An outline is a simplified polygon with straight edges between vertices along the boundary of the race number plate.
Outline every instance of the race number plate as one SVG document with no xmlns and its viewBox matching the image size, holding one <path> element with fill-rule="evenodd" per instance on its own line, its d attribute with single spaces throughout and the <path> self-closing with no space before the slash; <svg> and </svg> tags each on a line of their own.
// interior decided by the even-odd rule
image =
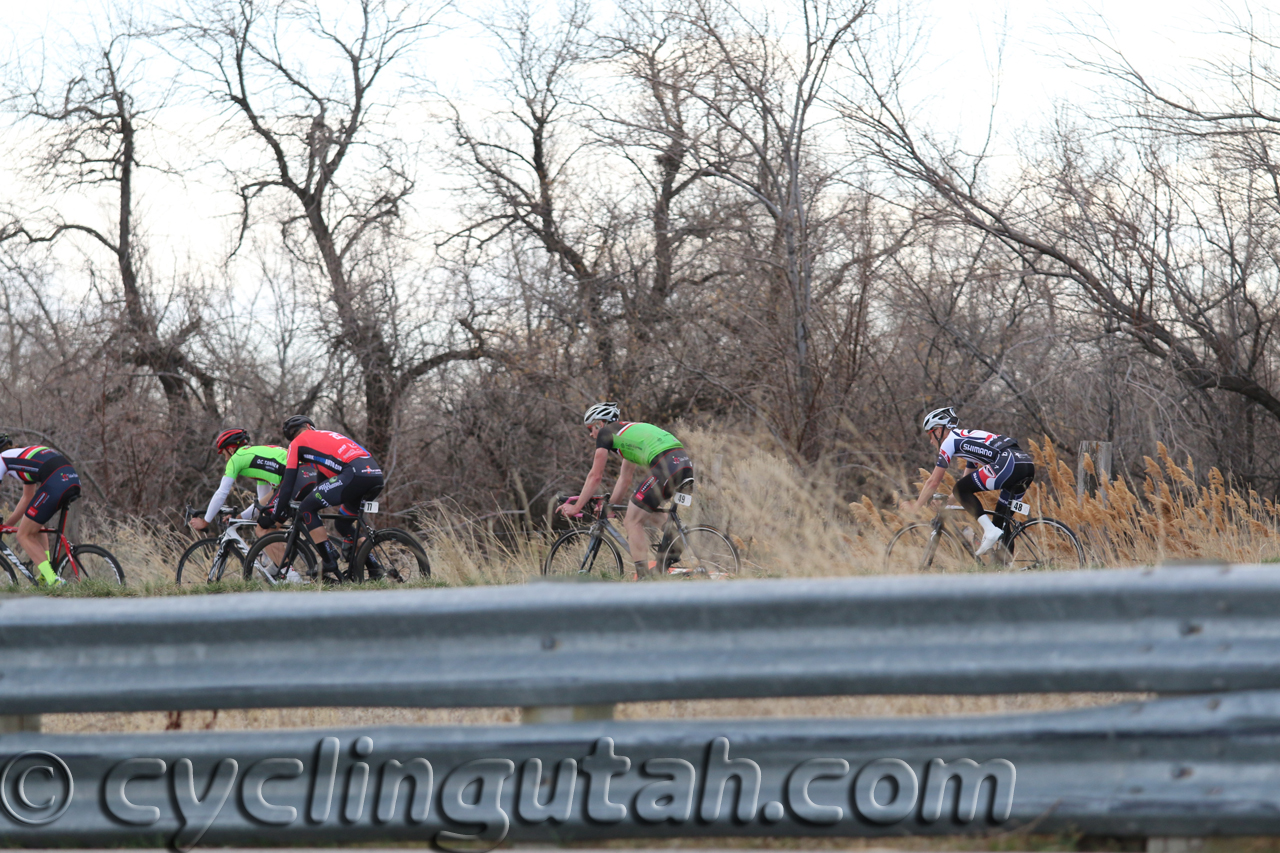
<svg viewBox="0 0 1280 853">
<path fill-rule="evenodd" d="M 1020 501 L 1012 500 L 1009 505 L 1012 512 L 1018 514 L 1029 515 L 1031 514 L 1031 510 L 1030 506 Z"/>
<path fill-rule="evenodd" d="M 364 501 L 362 507 L 365 513 L 370 514 L 376 514 L 379 509 L 379 503 L 376 501 Z"/>
<path fill-rule="evenodd" d="M 676 503 L 683 506 L 692 506 L 692 495 L 685 493 L 676 493 L 674 498 Z"/>
</svg>

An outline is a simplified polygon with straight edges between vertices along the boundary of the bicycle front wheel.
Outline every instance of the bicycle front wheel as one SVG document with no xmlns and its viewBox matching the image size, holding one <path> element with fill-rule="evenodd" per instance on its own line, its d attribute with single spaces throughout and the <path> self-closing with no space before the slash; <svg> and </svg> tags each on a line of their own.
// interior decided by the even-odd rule
<svg viewBox="0 0 1280 853">
<path fill-rule="evenodd" d="M 351 577 L 358 582 L 367 576 L 372 580 L 384 579 L 389 581 L 402 583 L 417 578 L 429 578 L 431 573 L 428 558 L 422 543 L 411 533 L 402 529 L 388 528 L 377 531 L 362 544 L 351 565 Z"/>
<path fill-rule="evenodd" d="M 284 578 L 290 568 L 305 579 L 315 567 L 317 562 L 316 553 L 308 541 L 300 535 L 296 541 L 292 556 L 285 552 L 288 534 L 284 532 L 273 532 L 258 538 L 250 548 L 242 563 L 244 580 L 248 581 L 255 578 L 274 584 Z"/>
<path fill-rule="evenodd" d="M 226 555 L 219 555 L 220 538 L 212 537 L 199 540 L 188 547 L 180 557 L 175 573 L 175 583 L 180 585 L 186 580 L 196 582 L 204 581 L 211 582 L 220 578 L 222 566 L 215 566 L 215 560 L 225 563 Z"/>
<path fill-rule="evenodd" d="M 727 579 L 737 577 L 741 569 L 739 554 L 733 542 L 721 531 L 709 526 L 688 528 L 682 536 L 677 532 L 662 555 L 659 567 L 662 574 L 671 576 L 702 577 L 713 579 Z"/>
<path fill-rule="evenodd" d="M 1006 559 L 1007 569 L 1021 571 L 1030 570 L 1083 569 L 1086 561 L 1083 547 L 1075 533 L 1066 525 L 1056 520 L 1047 518 L 1033 518 L 1018 527 L 1011 541 Z"/>
<path fill-rule="evenodd" d="M 623 574 L 623 559 L 613 542 L 602 536 L 594 538 L 589 529 L 567 531 L 553 545 L 543 565 L 542 573 L 547 576 L 584 577 L 592 575 L 621 578 Z"/>
<path fill-rule="evenodd" d="M 63 557 L 56 568 L 57 575 L 67 582 L 76 582 L 87 580 L 124 585 L 125 581 L 123 569 L 117 559 L 107 549 L 94 545 L 77 545 L 72 548 L 72 555 Z"/>
<path fill-rule="evenodd" d="M 957 571 L 972 567 L 975 563 L 967 550 L 951 531 L 944 527 L 934 533 L 933 524 L 921 522 L 907 525 L 898 531 L 887 546 L 885 557 L 885 570 L 906 569 L 924 571 Z"/>
</svg>

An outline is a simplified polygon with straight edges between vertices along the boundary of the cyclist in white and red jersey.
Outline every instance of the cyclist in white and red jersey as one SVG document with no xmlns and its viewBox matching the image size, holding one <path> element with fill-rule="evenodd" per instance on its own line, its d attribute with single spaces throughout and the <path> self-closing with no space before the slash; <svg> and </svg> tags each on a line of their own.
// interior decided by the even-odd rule
<svg viewBox="0 0 1280 853">
<path fill-rule="evenodd" d="M 336 507 L 341 515 L 334 524 L 338 532 L 346 540 L 344 550 L 355 548 L 355 517 L 359 514 L 361 502 L 376 497 L 384 486 L 383 472 L 369 452 L 353 440 L 337 432 L 316 430 L 311 419 L 303 415 L 294 415 L 283 423 L 283 434 L 290 443 L 279 491 L 280 497 L 273 512 L 263 514 L 262 526 L 268 527 L 291 513 L 300 463 L 314 465 L 320 477 L 326 478 L 300 503 L 297 520 L 307 528 L 321 555 L 324 573 L 337 575 L 340 552 L 329 539 L 318 512 L 323 507 Z M 375 577 L 379 568 L 370 564 L 370 575 Z"/>
<path fill-rule="evenodd" d="M 945 407 L 928 413 L 921 427 L 928 432 L 938 451 L 935 467 L 916 501 L 902 504 L 907 509 L 921 510 L 932 497 L 953 460 L 959 459 L 965 462 L 956 483 L 955 494 L 969 513 L 975 517 L 983 531 L 983 539 L 976 552 L 979 556 L 991 549 L 1000 538 L 1008 521 L 1010 501 L 1020 499 L 1030 487 L 1035 475 L 1035 466 L 1031 456 L 1019 447 L 1016 438 L 976 429 L 958 429 L 958 418 L 953 408 Z M 994 521 L 985 513 L 976 492 L 1000 490 Z"/>
</svg>

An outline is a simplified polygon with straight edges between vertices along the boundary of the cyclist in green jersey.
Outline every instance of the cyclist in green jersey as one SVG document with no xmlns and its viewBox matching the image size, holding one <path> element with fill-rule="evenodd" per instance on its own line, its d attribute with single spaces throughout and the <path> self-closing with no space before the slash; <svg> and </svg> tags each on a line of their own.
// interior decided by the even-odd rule
<svg viewBox="0 0 1280 853">
<path fill-rule="evenodd" d="M 284 472 L 287 448 L 272 446 L 251 446 L 249 433 L 242 429 L 234 428 L 222 431 L 215 437 L 214 446 L 220 456 L 226 459 L 224 475 L 218 489 L 211 498 L 204 516 L 192 518 L 189 523 L 194 530 L 203 531 L 212 523 L 224 505 L 238 478 L 243 476 L 255 481 L 259 505 L 266 506 L 273 496 Z M 257 510 L 251 505 L 240 514 L 240 518 L 251 519 L 257 518 Z"/>
<path fill-rule="evenodd" d="M 576 501 L 568 502 L 558 510 L 567 516 L 578 516 L 601 483 L 611 450 L 623 458 L 621 470 L 610 499 L 610 504 L 620 503 L 633 480 L 636 469 L 648 469 L 649 475 L 633 495 L 627 509 L 624 524 L 637 577 L 645 577 L 657 563 L 648 560 L 648 541 L 644 531 L 644 525 L 661 526 L 658 509 L 678 491 L 690 491 L 693 484 L 693 469 L 691 461 L 681 442 L 669 433 L 651 424 L 619 421 L 620 409 L 616 403 L 602 403 L 590 407 L 584 415 L 584 424 L 596 444 L 591 469 Z"/>
</svg>

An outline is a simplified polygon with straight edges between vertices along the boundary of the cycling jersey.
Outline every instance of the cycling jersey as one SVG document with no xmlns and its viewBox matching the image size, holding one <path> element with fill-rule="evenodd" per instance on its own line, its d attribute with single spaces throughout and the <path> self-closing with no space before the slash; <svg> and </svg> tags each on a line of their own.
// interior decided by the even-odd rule
<svg viewBox="0 0 1280 853">
<path fill-rule="evenodd" d="M 26 517 L 42 525 L 48 522 L 59 508 L 80 495 L 80 484 L 78 474 L 64 457 L 54 449 L 44 446 L 31 446 L 20 448 L 13 448 L 0 452 L 0 478 L 10 476 L 26 485 L 40 484 L 25 512 Z"/>
<path fill-rule="evenodd" d="M 334 476 L 346 468 L 348 464 L 358 459 L 372 457 L 368 451 L 348 437 L 335 432 L 310 429 L 301 432 L 289 446 L 285 469 L 296 469 L 300 463 L 310 463 L 315 465 L 322 477 L 327 478 Z"/>
<path fill-rule="evenodd" d="M 1017 447 L 1017 439 L 981 430 L 959 430 L 953 429 L 940 445 L 936 465 L 945 468 L 949 466 L 953 458 L 961 458 L 983 467 L 994 461 L 1003 451 Z"/>
<path fill-rule="evenodd" d="M 30 447 L 12 448 L 0 452 L 0 478 L 10 476 L 25 484 L 42 483 L 54 470 L 68 464 L 64 457 L 54 449 L 44 446 L 28 446 Z"/>
<path fill-rule="evenodd" d="M 235 451 L 228 460 L 220 485 L 211 498 L 204 516 L 205 522 L 212 523 L 230 495 L 239 476 L 244 476 L 257 481 L 257 497 L 260 504 L 271 495 L 274 486 L 279 484 L 284 473 L 288 450 L 277 446 L 243 446 Z M 248 506 L 239 517 L 249 519 L 256 518 L 257 510 L 252 506 Z"/>
<path fill-rule="evenodd" d="M 667 450 L 683 447 L 682 443 L 669 433 L 653 425 L 645 423 L 619 422 L 601 427 L 597 435 L 597 447 L 616 452 L 625 459 L 641 466 L 650 467 L 656 458 Z"/>
<path fill-rule="evenodd" d="M 286 448 L 275 446 L 249 446 L 245 445 L 235 451 L 228 460 L 224 475 L 234 480 L 242 476 L 269 483 L 273 486 L 278 485 L 285 470 L 288 453 Z"/>
</svg>

